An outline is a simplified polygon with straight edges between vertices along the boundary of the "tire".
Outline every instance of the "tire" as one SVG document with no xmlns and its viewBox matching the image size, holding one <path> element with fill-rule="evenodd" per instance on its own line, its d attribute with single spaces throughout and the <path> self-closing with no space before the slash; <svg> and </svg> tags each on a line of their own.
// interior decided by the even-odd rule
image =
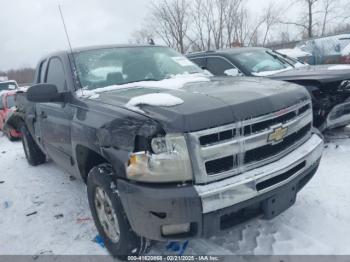
<svg viewBox="0 0 350 262">
<path fill-rule="evenodd" d="M 88 173 L 87 188 L 88 198 L 91 211 L 97 229 L 104 242 L 105 246 L 112 256 L 125 260 L 128 255 L 140 255 L 146 253 L 150 245 L 151 242 L 142 237 L 137 236 L 133 231 L 128 220 L 117 191 L 111 187 L 113 180 L 114 172 L 111 166 L 107 164 L 103 164 L 95 167 Z M 99 193 L 103 194 L 104 198 L 109 197 L 104 203 L 103 208 L 100 209 L 101 203 L 100 199 L 98 196 Z M 110 214 L 105 216 L 102 215 L 102 219 L 109 220 L 109 222 L 105 223 L 99 218 L 99 213 L 102 209 L 105 214 Z M 119 229 L 119 236 L 112 234 L 118 230 L 106 230 L 107 228 Z M 112 221 L 117 221 L 116 226 L 105 226 Z M 108 203 L 112 204 L 110 207 Z"/>
<path fill-rule="evenodd" d="M 30 165 L 35 166 L 42 164 L 46 162 L 46 156 L 38 146 L 31 135 L 29 131 L 25 125 L 22 125 L 21 129 L 22 137 L 22 143 L 26 157 L 27 160 Z"/>
</svg>

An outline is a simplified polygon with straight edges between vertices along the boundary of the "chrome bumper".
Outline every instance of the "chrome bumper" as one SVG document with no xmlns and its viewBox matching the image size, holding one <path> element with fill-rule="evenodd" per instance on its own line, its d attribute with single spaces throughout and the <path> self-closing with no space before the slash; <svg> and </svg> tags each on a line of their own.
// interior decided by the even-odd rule
<svg viewBox="0 0 350 262">
<path fill-rule="evenodd" d="M 335 106 L 328 115 L 326 122 L 326 126 L 325 129 L 330 129 L 343 126 L 348 125 L 350 124 L 350 102 L 346 102 L 348 103 L 345 103 Z"/>
<path fill-rule="evenodd" d="M 250 199 L 277 188 L 287 183 L 302 174 L 316 163 L 321 157 L 323 150 L 323 141 L 318 135 L 313 134 L 311 138 L 302 145 L 292 152 L 279 160 L 258 168 L 246 172 L 242 174 L 217 182 L 212 183 L 205 185 L 197 185 L 195 188 L 201 199 L 203 213 L 208 213 L 231 206 Z M 257 189 L 257 184 L 269 179 L 280 175 L 306 162 L 301 169 L 287 179 L 281 182 L 259 191 Z"/>
</svg>

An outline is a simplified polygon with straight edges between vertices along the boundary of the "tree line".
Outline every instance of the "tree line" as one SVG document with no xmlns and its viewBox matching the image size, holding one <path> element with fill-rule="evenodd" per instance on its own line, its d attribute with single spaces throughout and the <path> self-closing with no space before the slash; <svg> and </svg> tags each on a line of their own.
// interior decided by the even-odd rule
<svg viewBox="0 0 350 262">
<path fill-rule="evenodd" d="M 29 84 L 33 83 L 35 71 L 35 69 L 31 68 L 23 68 L 19 69 L 12 69 L 5 72 L 0 71 L 0 76 L 7 76 L 9 80 L 16 80 L 18 84 L 22 85 L 25 84 Z"/>
<path fill-rule="evenodd" d="M 130 42 L 141 44 L 159 39 L 167 45 L 183 53 L 190 51 L 196 51 L 228 48 L 238 46 L 265 46 L 273 42 L 285 42 L 320 36 L 349 30 L 349 7 L 350 0 L 313 0 L 271 1 L 264 7 L 254 7 L 255 11 L 244 0 L 154 0 L 151 4 L 143 27 L 131 34 Z M 291 14 L 288 10 L 294 10 Z"/>
</svg>

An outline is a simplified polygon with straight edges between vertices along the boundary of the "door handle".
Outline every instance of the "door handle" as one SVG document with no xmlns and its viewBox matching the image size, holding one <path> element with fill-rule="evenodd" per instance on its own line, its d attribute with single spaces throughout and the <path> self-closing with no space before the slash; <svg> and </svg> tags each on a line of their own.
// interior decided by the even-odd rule
<svg viewBox="0 0 350 262">
<path fill-rule="evenodd" d="M 42 111 L 40 115 L 40 116 L 42 119 L 46 119 L 47 118 L 47 114 L 46 113 Z"/>
</svg>

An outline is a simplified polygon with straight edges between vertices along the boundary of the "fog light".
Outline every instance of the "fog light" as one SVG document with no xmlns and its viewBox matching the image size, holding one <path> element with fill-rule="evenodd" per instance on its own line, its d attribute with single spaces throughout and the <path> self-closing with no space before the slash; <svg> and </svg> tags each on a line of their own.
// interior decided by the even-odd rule
<svg viewBox="0 0 350 262">
<path fill-rule="evenodd" d="M 190 223 L 185 223 L 187 224 L 182 224 L 166 225 L 162 226 L 162 235 L 166 236 L 173 235 L 177 235 L 187 233 L 191 232 L 190 231 Z"/>
</svg>

